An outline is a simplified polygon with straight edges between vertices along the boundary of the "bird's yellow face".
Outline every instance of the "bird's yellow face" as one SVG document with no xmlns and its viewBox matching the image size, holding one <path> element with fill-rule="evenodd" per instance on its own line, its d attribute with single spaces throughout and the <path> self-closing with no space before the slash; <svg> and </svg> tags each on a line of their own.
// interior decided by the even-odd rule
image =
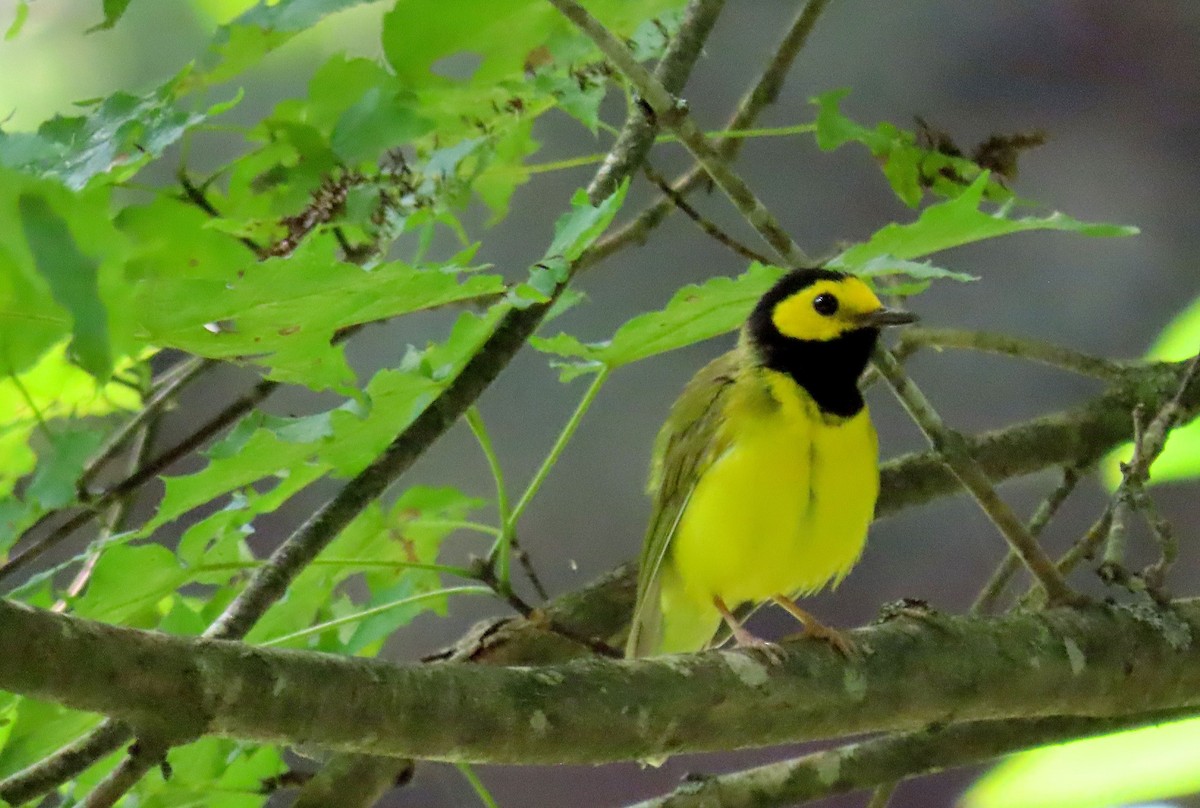
<svg viewBox="0 0 1200 808">
<path fill-rule="evenodd" d="M 771 312 L 771 320 L 777 330 L 784 336 L 802 340 L 823 341 L 833 340 L 845 333 L 870 325 L 870 315 L 884 309 L 883 304 L 865 283 L 852 275 L 838 279 L 823 279 L 801 289 L 776 304 Z"/>
</svg>

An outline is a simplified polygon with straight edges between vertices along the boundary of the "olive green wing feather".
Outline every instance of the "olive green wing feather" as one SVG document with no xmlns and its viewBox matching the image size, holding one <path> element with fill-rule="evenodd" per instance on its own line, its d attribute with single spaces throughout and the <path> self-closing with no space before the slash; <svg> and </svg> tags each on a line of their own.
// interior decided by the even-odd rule
<svg viewBox="0 0 1200 808">
<path fill-rule="evenodd" d="M 711 463 L 724 451 L 728 442 L 727 431 L 722 428 L 725 410 L 741 365 L 739 352 L 732 351 L 707 364 L 691 379 L 673 406 L 669 416 L 656 439 L 648 488 L 654 498 L 652 514 L 639 561 L 638 595 L 626 648 L 627 657 L 644 656 L 654 651 L 661 635 L 662 619 L 659 598 L 659 583 L 661 568 L 681 517 L 697 482 Z"/>
</svg>

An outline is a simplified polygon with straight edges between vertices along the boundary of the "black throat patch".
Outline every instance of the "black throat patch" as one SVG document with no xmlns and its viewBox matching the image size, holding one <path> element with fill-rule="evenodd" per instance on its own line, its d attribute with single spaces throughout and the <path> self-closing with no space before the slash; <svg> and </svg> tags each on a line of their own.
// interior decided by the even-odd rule
<svg viewBox="0 0 1200 808">
<path fill-rule="evenodd" d="M 773 328 L 762 341 L 752 332 L 752 343 L 764 368 L 787 374 L 810 395 L 823 413 L 843 417 L 851 417 L 862 410 L 865 402 L 857 384 L 873 350 L 879 334 L 878 328 L 867 328 L 851 331 L 833 340 L 825 341 L 799 340 L 783 336 Z"/>
<path fill-rule="evenodd" d="M 788 375 L 810 395 L 823 413 L 841 417 L 851 417 L 863 409 L 864 403 L 858 384 L 879 336 L 878 328 L 864 328 L 850 331 L 832 340 L 804 340 L 788 337 L 779 332 L 771 317 L 777 303 L 819 280 L 833 280 L 845 277 L 842 273 L 819 269 L 809 269 L 789 273 L 758 302 L 747 323 L 750 346 L 763 367 Z"/>
</svg>

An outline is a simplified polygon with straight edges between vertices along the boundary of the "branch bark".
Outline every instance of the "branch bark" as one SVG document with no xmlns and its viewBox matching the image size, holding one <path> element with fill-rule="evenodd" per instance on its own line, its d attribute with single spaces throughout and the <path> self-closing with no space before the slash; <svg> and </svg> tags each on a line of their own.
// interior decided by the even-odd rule
<svg viewBox="0 0 1200 808">
<path fill-rule="evenodd" d="M 898 780 L 980 762 L 997 756 L 1063 740 L 1101 734 L 1186 717 L 1187 710 L 1116 718 L 1053 718 L 1022 720 L 973 722 L 885 736 L 812 753 L 805 756 L 719 776 L 691 778 L 670 794 L 642 802 L 629 808 L 783 808 L 807 801 L 867 788 L 892 786 Z"/>
<path fill-rule="evenodd" d="M 1118 606 L 1090 605 L 987 619 L 933 615 L 917 620 L 903 618 L 853 632 L 856 645 L 870 652 L 850 663 L 821 643 L 803 640 L 787 644 L 781 665 L 768 664 L 741 650 L 632 661 L 586 658 L 544 667 L 497 667 L 471 664 L 399 665 L 311 653 L 247 647 L 241 643 L 171 636 L 102 624 L 0 601 L 0 630 L 9 651 L 0 657 L 0 689 L 120 717 L 143 732 L 180 739 L 208 734 L 265 742 L 311 744 L 335 750 L 456 761 L 503 763 L 592 763 L 795 742 L 867 732 L 920 729 L 932 723 L 1060 716 L 1112 717 L 1200 705 L 1200 647 L 1174 640 L 1152 620 Z M 1195 634 L 1200 628 L 1200 600 L 1174 603 L 1174 616 Z"/>
</svg>

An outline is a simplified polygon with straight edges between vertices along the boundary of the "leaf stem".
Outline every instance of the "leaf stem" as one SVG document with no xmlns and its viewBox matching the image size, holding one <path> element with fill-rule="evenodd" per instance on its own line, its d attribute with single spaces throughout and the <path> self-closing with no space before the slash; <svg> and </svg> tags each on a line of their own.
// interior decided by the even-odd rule
<svg viewBox="0 0 1200 808">
<path fill-rule="evenodd" d="M 311 566 L 321 566 L 347 568 L 378 569 L 411 569 L 449 574 L 466 579 L 473 580 L 478 577 L 474 571 L 466 567 L 416 562 L 356 559 L 350 558 L 320 558 L 311 562 Z M 234 571 L 261 568 L 267 563 L 264 559 L 255 561 L 223 562 L 196 565 L 190 569 L 199 572 L 211 572 Z"/>
<path fill-rule="evenodd" d="M 501 524 L 506 524 L 510 517 L 510 505 L 502 467 L 495 452 L 491 438 L 477 406 L 473 405 L 465 413 L 465 420 L 476 438 L 485 457 L 495 483 L 496 491 L 498 517 Z"/>
<path fill-rule="evenodd" d="M 464 762 L 456 762 L 454 765 L 467 781 L 486 808 L 499 808 L 498 804 L 492 796 L 489 791 L 470 765 Z"/>
<path fill-rule="evenodd" d="M 499 584 L 503 587 L 508 586 L 511 578 L 511 557 L 513 538 L 518 521 L 555 465 L 570 440 L 608 377 L 610 370 L 606 367 L 599 371 L 560 433 L 554 444 L 504 524 L 502 534 L 493 549 L 492 556 Z"/>
<path fill-rule="evenodd" d="M 459 586 L 429 591 L 394 600 L 368 609 L 311 626 L 304 629 L 259 643 L 260 646 L 270 646 L 279 645 L 292 640 L 319 633 L 333 627 L 353 623 L 400 606 L 409 605 L 436 598 L 453 595 L 472 594 L 494 595 L 493 589 L 485 586 Z"/>
</svg>

